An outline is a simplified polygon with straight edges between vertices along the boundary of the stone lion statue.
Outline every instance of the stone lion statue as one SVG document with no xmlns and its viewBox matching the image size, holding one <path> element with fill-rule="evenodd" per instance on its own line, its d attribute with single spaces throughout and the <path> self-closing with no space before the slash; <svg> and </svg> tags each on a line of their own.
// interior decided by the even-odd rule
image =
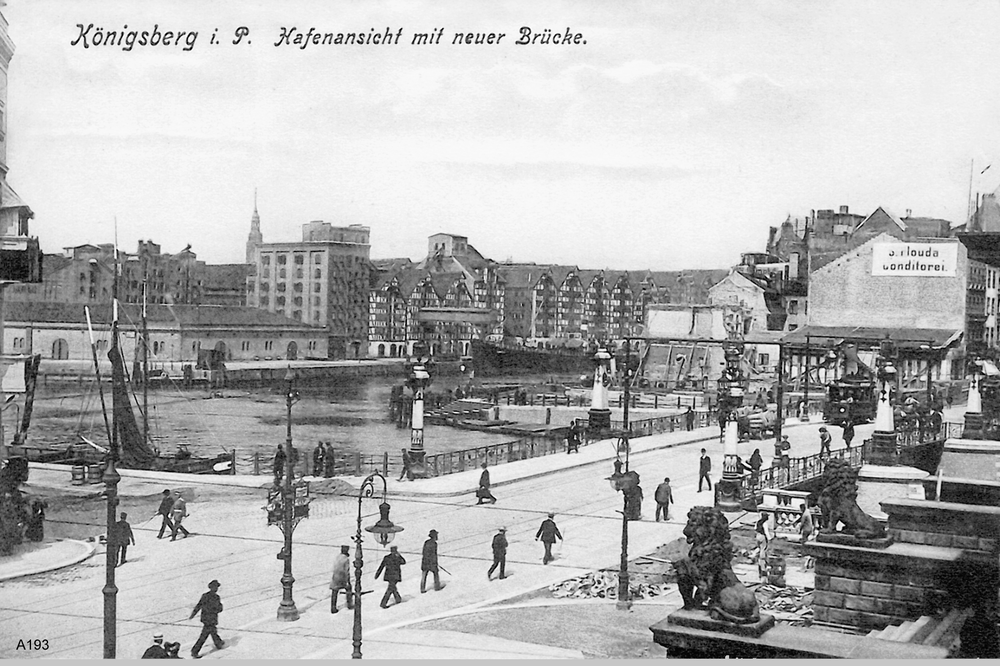
<svg viewBox="0 0 1000 666">
<path fill-rule="evenodd" d="M 857 503 L 857 471 L 851 467 L 847 461 L 839 459 L 832 459 L 826 462 L 823 475 L 823 488 L 818 502 L 823 518 L 822 534 L 833 534 L 838 532 L 837 528 L 840 523 L 844 527 L 840 533 L 864 539 L 879 539 L 887 537 L 884 526 L 862 510 Z"/>
<path fill-rule="evenodd" d="M 722 512 L 712 507 L 695 506 L 689 512 L 684 534 L 690 546 L 688 557 L 673 563 L 678 575 L 678 585 L 685 603 L 684 608 L 708 608 L 712 618 L 739 624 L 749 624 L 757 622 L 760 618 L 756 597 L 738 580 L 731 567 L 732 549 L 728 522 Z"/>
</svg>

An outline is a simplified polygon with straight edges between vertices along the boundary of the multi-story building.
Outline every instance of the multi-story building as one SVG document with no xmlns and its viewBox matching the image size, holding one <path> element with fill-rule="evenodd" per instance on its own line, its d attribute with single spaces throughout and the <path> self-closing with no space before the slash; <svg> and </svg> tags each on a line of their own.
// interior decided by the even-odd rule
<svg viewBox="0 0 1000 666">
<path fill-rule="evenodd" d="M 499 338 L 502 334 L 505 311 L 505 284 L 497 269 L 497 264 L 483 257 L 464 236 L 441 233 L 429 236 L 427 256 L 416 264 L 407 259 L 376 260 L 372 262 L 373 274 L 370 295 L 369 340 L 369 354 L 373 356 L 403 356 L 411 353 L 413 342 L 420 340 L 427 343 L 435 355 L 456 356 L 469 354 L 472 339 Z"/>
<path fill-rule="evenodd" d="M 302 242 L 260 243 L 259 218 L 255 208 L 247 249 L 253 253 L 254 261 L 247 278 L 247 304 L 311 325 L 326 329 L 330 358 L 360 358 L 366 355 L 368 346 L 370 265 L 370 228 L 360 225 L 336 227 L 322 221 L 315 221 L 302 225 Z"/>
</svg>

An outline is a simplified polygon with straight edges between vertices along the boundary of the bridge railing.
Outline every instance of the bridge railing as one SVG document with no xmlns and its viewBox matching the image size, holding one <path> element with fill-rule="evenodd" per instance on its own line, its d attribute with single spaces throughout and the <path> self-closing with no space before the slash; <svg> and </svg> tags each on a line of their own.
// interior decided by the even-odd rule
<svg viewBox="0 0 1000 666">
<path fill-rule="evenodd" d="M 749 473 L 747 489 L 758 495 L 762 490 L 780 488 L 804 482 L 821 476 L 826 461 L 832 459 L 846 459 L 852 467 L 859 467 L 863 464 L 866 453 L 869 447 L 867 443 L 863 446 L 852 447 L 848 449 L 837 449 L 828 454 L 822 456 L 818 454 L 799 458 L 788 458 L 781 461 L 775 461 L 770 468 L 761 469 L 759 473 Z"/>
</svg>

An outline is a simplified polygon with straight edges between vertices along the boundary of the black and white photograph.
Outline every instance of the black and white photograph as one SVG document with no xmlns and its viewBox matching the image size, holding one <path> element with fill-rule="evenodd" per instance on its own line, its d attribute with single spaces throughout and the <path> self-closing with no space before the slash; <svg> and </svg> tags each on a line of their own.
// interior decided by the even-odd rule
<svg viewBox="0 0 1000 666">
<path fill-rule="evenodd" d="M 380 660 L 917 659 L 1000 658 L 1000 4 L 994 0 L 635 0 L 213 0 L 0 0 L 0 659 L 376 659 Z"/>
</svg>

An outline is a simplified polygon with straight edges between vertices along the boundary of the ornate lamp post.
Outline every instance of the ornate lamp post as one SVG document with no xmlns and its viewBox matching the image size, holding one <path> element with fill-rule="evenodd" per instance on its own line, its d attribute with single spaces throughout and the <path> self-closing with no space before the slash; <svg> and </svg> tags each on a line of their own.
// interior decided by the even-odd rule
<svg viewBox="0 0 1000 666">
<path fill-rule="evenodd" d="M 639 483 L 639 478 L 636 472 L 628 470 L 628 446 L 624 447 L 626 452 L 625 473 L 622 472 L 622 460 L 616 459 L 614 463 L 614 472 L 608 479 L 613 490 L 623 492 L 621 557 L 619 573 L 618 598 L 616 606 L 619 610 L 629 610 L 631 606 L 629 587 L 628 558 L 628 519 L 629 497 L 635 490 Z"/>
<path fill-rule="evenodd" d="M 594 381 L 592 391 L 592 404 L 588 413 L 589 417 L 589 428 L 597 430 L 606 430 L 611 428 L 611 412 L 609 408 L 608 391 L 611 381 L 610 363 L 612 357 L 603 343 L 594 356 L 595 366 Z"/>
<path fill-rule="evenodd" d="M 738 462 L 738 425 L 736 409 L 742 405 L 745 391 L 744 387 L 745 379 L 742 373 L 741 364 L 744 347 L 743 341 L 730 339 L 722 343 L 725 359 L 725 368 L 718 382 L 719 408 L 727 415 L 723 441 L 724 445 L 723 476 L 716 485 L 715 507 L 726 512 L 741 511 L 744 492 L 744 474 Z"/>
<path fill-rule="evenodd" d="M 354 649 L 352 655 L 352 659 L 361 659 L 362 633 L 362 572 L 363 568 L 362 533 L 362 499 L 374 496 L 375 492 L 375 479 L 381 480 L 383 491 L 382 503 L 379 505 L 380 519 L 373 525 L 364 529 L 373 534 L 377 542 L 383 547 L 387 546 L 394 538 L 395 533 L 402 531 L 404 528 L 393 524 L 389 518 L 390 507 L 385 498 L 387 487 L 385 478 L 380 472 L 376 472 L 366 478 L 359 489 L 358 502 L 357 530 L 355 538 L 356 545 L 355 572 L 353 644 Z"/>
<path fill-rule="evenodd" d="M 292 405 L 299 400 L 299 393 L 293 388 L 295 373 L 289 368 L 285 377 L 287 384 L 286 398 L 287 420 L 287 428 L 285 446 L 285 474 L 282 488 L 273 490 L 269 497 L 268 512 L 269 524 L 277 524 L 284 535 L 284 545 L 277 557 L 284 562 L 281 580 L 283 595 L 277 611 L 277 619 L 283 621 L 296 621 L 300 617 L 293 598 L 292 549 L 293 532 L 299 521 L 309 515 L 308 483 L 304 482 L 293 482 L 294 466 L 292 438 Z"/>
<path fill-rule="evenodd" d="M 107 464 L 102 478 L 106 486 L 107 506 L 106 582 L 103 589 L 104 601 L 103 653 L 105 659 L 114 659 L 116 655 L 116 599 L 118 590 L 115 579 L 115 572 L 117 564 L 117 548 L 113 546 L 112 541 L 116 523 L 116 512 L 118 503 L 117 488 L 121 478 L 115 467 L 118 457 L 117 423 L 113 429 L 112 446 L 107 458 Z"/>
<path fill-rule="evenodd" d="M 424 478 L 426 474 L 425 462 L 423 410 L 424 402 L 424 392 L 431 382 L 431 371 L 433 367 L 433 363 L 427 353 L 426 343 L 418 341 L 413 345 L 413 355 L 409 360 L 406 367 L 408 372 L 407 385 L 413 392 L 413 397 L 411 415 L 411 443 L 409 452 L 410 470 L 414 478 Z"/>
<path fill-rule="evenodd" d="M 891 464 L 895 456 L 897 439 L 895 433 L 893 408 L 891 400 L 896 385 L 897 375 L 895 364 L 897 357 L 897 347 L 888 336 L 880 344 L 877 364 L 878 398 L 876 406 L 875 425 L 872 441 L 871 462 L 875 464 Z"/>
</svg>

